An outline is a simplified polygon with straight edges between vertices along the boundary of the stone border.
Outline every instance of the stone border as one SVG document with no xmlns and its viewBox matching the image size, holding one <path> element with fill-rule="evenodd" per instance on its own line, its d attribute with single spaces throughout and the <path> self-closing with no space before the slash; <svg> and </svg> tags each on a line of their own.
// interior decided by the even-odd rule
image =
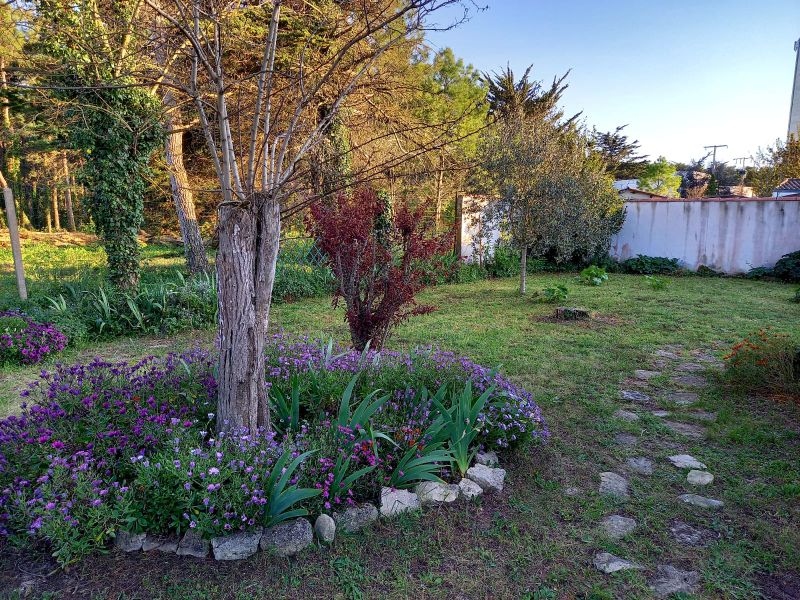
<svg viewBox="0 0 800 600">
<path fill-rule="evenodd" d="M 452 503 L 462 498 L 469 501 L 486 492 L 502 492 L 507 471 L 500 468 L 497 454 L 493 451 L 476 453 L 475 462 L 458 484 L 427 481 L 418 483 L 413 491 L 382 487 L 378 505 L 363 503 L 330 515 L 323 513 L 317 516 L 313 526 L 306 518 L 297 518 L 263 529 L 255 529 L 205 540 L 193 529 L 188 530 L 183 537 L 117 532 L 113 547 L 120 552 L 157 551 L 206 559 L 211 553 L 214 559 L 222 561 L 247 559 L 260 549 L 282 557 L 294 556 L 313 543 L 315 537 L 320 543 L 328 545 L 334 542 L 337 530 L 349 533 L 359 531 L 381 517 L 390 518 L 405 512 L 420 510 L 424 507 Z"/>
</svg>

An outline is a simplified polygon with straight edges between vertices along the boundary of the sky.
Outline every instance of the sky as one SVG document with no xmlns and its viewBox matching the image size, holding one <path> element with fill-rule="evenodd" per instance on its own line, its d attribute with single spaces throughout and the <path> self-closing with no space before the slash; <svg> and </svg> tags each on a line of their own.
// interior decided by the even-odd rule
<svg viewBox="0 0 800 600">
<path fill-rule="evenodd" d="M 473 8 L 471 19 L 453 30 L 429 33 L 430 46 L 435 49 L 447 47 L 482 71 L 497 71 L 508 63 L 519 76 L 533 63 L 532 78 L 546 82 L 571 69 L 563 102 L 567 115 L 582 111 L 587 125 L 606 131 L 627 123 L 626 133 L 641 144 L 642 151 L 653 159 L 663 155 L 673 161 L 688 161 L 705 155 L 704 145 L 728 144 L 716 152 L 719 162 L 749 155 L 787 135 L 795 57 L 792 44 L 800 37 L 800 0 L 661 0 L 473 0 L 489 9 L 476 13 Z M 445 26 L 464 10 L 449 10 L 437 13 L 434 22 Z"/>
</svg>

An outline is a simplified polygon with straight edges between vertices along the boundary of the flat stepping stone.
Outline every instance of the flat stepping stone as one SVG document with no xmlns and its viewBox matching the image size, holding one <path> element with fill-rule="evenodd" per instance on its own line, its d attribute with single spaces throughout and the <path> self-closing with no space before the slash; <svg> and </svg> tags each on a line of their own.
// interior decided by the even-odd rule
<svg viewBox="0 0 800 600">
<path fill-rule="evenodd" d="M 685 503 L 702 508 L 714 510 L 718 510 L 724 507 L 724 502 L 714 499 L 708 498 L 694 494 L 684 494 L 679 496 L 680 500 Z"/>
<path fill-rule="evenodd" d="M 672 413 L 670 411 L 662 410 L 655 410 L 650 412 L 652 415 L 659 418 L 663 418 L 668 416 Z"/>
<path fill-rule="evenodd" d="M 669 456 L 668 459 L 673 465 L 679 468 L 683 468 L 703 470 L 707 469 L 706 465 L 690 455 L 686 454 L 677 455 Z"/>
<path fill-rule="evenodd" d="M 620 397 L 622 400 L 636 402 L 646 403 L 651 402 L 651 397 L 645 393 L 635 390 L 621 390 L 620 393 Z"/>
<path fill-rule="evenodd" d="M 681 544 L 689 546 L 700 546 L 704 544 L 708 536 L 707 531 L 693 526 L 681 521 L 675 521 L 670 527 L 670 532 L 674 540 Z"/>
<path fill-rule="evenodd" d="M 693 358 L 699 361 L 709 363 L 716 365 L 720 365 L 724 364 L 724 361 L 716 356 L 708 352 L 702 351 L 696 351 L 692 353 Z"/>
<path fill-rule="evenodd" d="M 639 438 L 635 435 L 627 433 L 619 433 L 614 436 L 614 440 L 617 444 L 625 446 L 632 446 L 637 444 Z"/>
<path fill-rule="evenodd" d="M 695 470 L 691 470 L 687 475 L 687 482 L 694 485 L 698 485 L 703 486 L 711 484 L 714 479 L 714 475 L 707 471 Z"/>
<path fill-rule="evenodd" d="M 664 420 L 663 424 L 667 427 L 674 433 L 693 438 L 700 439 L 704 437 L 706 432 L 704 428 L 700 426 L 679 422 Z"/>
<path fill-rule="evenodd" d="M 649 381 L 649 380 L 659 376 L 662 374 L 660 371 L 656 371 L 639 369 L 634 371 L 634 378 L 645 381 Z"/>
<path fill-rule="evenodd" d="M 618 474 L 613 472 L 604 472 L 600 474 L 601 482 L 599 488 L 600 494 L 606 495 L 621 499 L 626 499 L 629 497 L 628 482 L 625 478 Z"/>
<path fill-rule="evenodd" d="M 708 386 L 708 380 L 704 377 L 696 375 L 680 375 L 671 377 L 671 381 L 676 384 L 688 387 L 700 388 Z"/>
<path fill-rule="evenodd" d="M 687 392 L 675 392 L 667 395 L 663 398 L 668 402 L 670 402 L 678 406 L 688 406 L 697 402 L 699 398 L 697 393 L 693 392 Z"/>
<path fill-rule="evenodd" d="M 654 595 L 659 598 L 666 598 L 678 593 L 690 594 L 695 591 L 700 581 L 700 574 L 696 571 L 686 571 L 678 569 L 670 565 L 658 565 L 655 576 L 649 582 L 650 588 Z"/>
<path fill-rule="evenodd" d="M 613 413 L 613 417 L 629 422 L 634 422 L 640 419 L 639 415 L 631 411 L 620 409 Z"/>
<path fill-rule="evenodd" d="M 653 463 L 650 459 L 642 457 L 634 457 L 626 459 L 626 466 L 632 471 L 641 475 L 651 475 L 653 472 Z"/>
<path fill-rule="evenodd" d="M 683 363 L 677 366 L 676 367 L 676 371 L 683 372 L 701 372 L 706 370 L 707 366 L 697 363 L 693 363 Z"/>
<path fill-rule="evenodd" d="M 619 515 L 610 515 L 602 520 L 600 524 L 606 535 L 610 538 L 617 540 L 622 538 L 632 532 L 636 526 L 636 520 Z"/>
<path fill-rule="evenodd" d="M 664 358 L 672 360 L 679 360 L 681 357 L 676 353 L 672 351 L 664 349 L 659 349 L 661 350 L 656 350 L 654 354 L 660 358 Z"/>
<path fill-rule="evenodd" d="M 697 411 L 688 412 L 688 416 L 695 419 L 708 422 L 712 422 L 716 421 L 717 417 L 717 412 Z"/>
<path fill-rule="evenodd" d="M 594 566 L 603 573 L 610 574 L 621 571 L 628 570 L 639 570 L 643 568 L 640 565 L 623 559 L 607 552 L 601 552 L 594 557 L 593 562 Z"/>
</svg>

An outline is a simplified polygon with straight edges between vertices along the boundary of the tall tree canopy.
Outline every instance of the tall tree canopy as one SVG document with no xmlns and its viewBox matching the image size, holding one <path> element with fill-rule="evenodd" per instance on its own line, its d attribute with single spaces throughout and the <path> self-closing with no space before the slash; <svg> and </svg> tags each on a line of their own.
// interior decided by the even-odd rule
<svg viewBox="0 0 800 600">
<path fill-rule="evenodd" d="M 668 197 L 678 197 L 678 193 L 682 180 L 681 176 L 677 174 L 675 167 L 672 163 L 668 162 L 665 157 L 661 156 L 658 160 L 647 165 L 639 179 L 639 188 L 656 194 Z"/>
<path fill-rule="evenodd" d="M 623 132 L 627 125 L 618 126 L 614 131 L 603 132 L 593 128 L 591 136 L 591 150 L 598 153 L 601 159 L 605 163 L 607 172 L 616 179 L 637 179 L 643 174 L 647 164 L 647 156 L 638 154 L 640 145 L 638 140 L 630 140 Z"/>
</svg>

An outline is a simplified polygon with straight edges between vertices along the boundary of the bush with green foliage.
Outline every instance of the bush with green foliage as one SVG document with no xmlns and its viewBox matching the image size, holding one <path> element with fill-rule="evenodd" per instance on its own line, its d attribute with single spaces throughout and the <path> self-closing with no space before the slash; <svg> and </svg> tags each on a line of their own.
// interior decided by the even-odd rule
<svg viewBox="0 0 800 600">
<path fill-rule="evenodd" d="M 599 286 L 608 280 L 608 275 L 605 269 L 596 265 L 592 265 L 582 270 L 578 278 L 578 280 L 586 285 Z"/>
<path fill-rule="evenodd" d="M 726 362 L 726 375 L 729 382 L 747 391 L 767 393 L 800 401 L 800 345 L 790 335 L 776 332 L 769 327 L 750 334 L 733 346 L 730 352 L 724 357 Z"/>
<path fill-rule="evenodd" d="M 192 529 L 206 538 L 273 525 L 286 519 L 318 512 L 329 513 L 378 496 L 382 486 L 409 488 L 421 481 L 451 480 L 465 470 L 478 447 L 507 448 L 549 436 L 540 411 L 531 394 L 492 370 L 451 353 L 422 349 L 409 353 L 344 350 L 334 345 L 277 336 L 269 343 L 267 374 L 275 430 L 217 432 L 214 357 L 198 351 L 158 360 L 151 357 L 133 365 L 109 363 L 98 359 L 86 365 L 58 366 L 22 393 L 33 405 L 23 405 L 22 414 L 0 421 L 0 535 L 27 547 L 48 543 L 58 563 L 68 564 L 96 551 L 105 551 L 108 539 L 121 531 L 176 535 Z"/>
<path fill-rule="evenodd" d="M 537 292 L 535 296 L 539 301 L 549 303 L 563 303 L 569 298 L 569 289 L 565 286 L 560 284 L 544 288 L 538 292 Z"/>
<path fill-rule="evenodd" d="M 668 280 L 654 275 L 645 275 L 645 279 L 651 288 L 655 290 L 662 290 L 666 288 L 668 284 Z"/>
<path fill-rule="evenodd" d="M 793 283 L 800 283 L 800 250 L 786 255 L 779 259 L 772 270 L 772 275 L 781 280 Z"/>
<path fill-rule="evenodd" d="M 657 257 L 641 255 L 637 255 L 636 257 L 628 259 L 619 263 L 619 268 L 622 273 L 651 275 L 666 274 L 674 274 L 682 271 L 679 260 L 675 258 Z"/>
</svg>

